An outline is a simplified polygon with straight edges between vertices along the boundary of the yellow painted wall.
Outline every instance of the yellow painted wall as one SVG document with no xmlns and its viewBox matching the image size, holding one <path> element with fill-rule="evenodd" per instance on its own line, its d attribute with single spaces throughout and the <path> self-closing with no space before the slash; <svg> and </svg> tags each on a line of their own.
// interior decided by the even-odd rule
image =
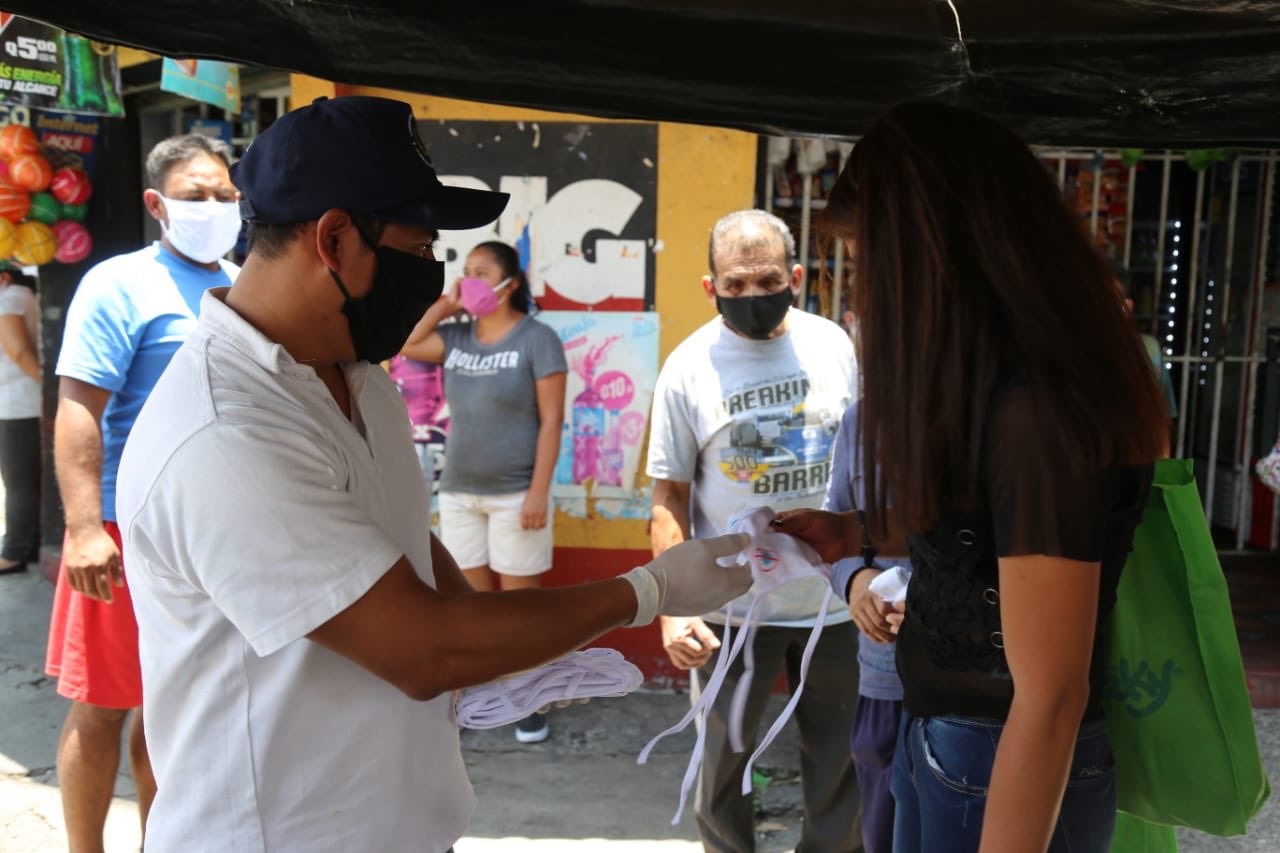
<svg viewBox="0 0 1280 853">
<path fill-rule="evenodd" d="M 757 136 L 739 131 L 660 122 L 658 136 L 657 209 L 656 236 L 664 248 L 655 255 L 655 300 L 661 320 L 660 355 L 663 359 L 681 341 L 715 312 L 703 293 L 700 281 L 706 270 L 707 239 L 712 224 L 725 213 L 752 205 L 756 170 Z M 601 124 L 609 119 L 464 101 L 373 88 L 345 87 L 302 75 L 292 75 L 292 104 L 302 106 L 323 95 L 362 94 L 394 97 L 412 104 L 416 116 L 422 119 L 513 121 L 588 121 Z M 646 522 L 629 520 L 609 521 L 590 513 L 584 520 L 557 513 L 556 545 L 571 547 L 648 549 Z"/>
<path fill-rule="evenodd" d="M 118 65 L 122 69 L 131 67 L 161 58 L 157 55 L 146 51 L 125 47 L 117 47 L 117 53 Z"/>
</svg>

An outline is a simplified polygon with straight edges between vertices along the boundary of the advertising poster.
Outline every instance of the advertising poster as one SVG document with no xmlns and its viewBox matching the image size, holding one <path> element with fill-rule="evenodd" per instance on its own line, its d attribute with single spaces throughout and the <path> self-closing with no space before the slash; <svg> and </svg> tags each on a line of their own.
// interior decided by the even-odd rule
<svg viewBox="0 0 1280 853">
<path fill-rule="evenodd" d="M 187 59 L 180 60 L 163 58 L 161 68 L 160 89 L 218 107 L 229 113 L 239 114 L 241 103 L 239 72 L 238 66 L 218 61 Z"/>
<path fill-rule="evenodd" d="M 124 116 L 124 108 L 120 93 L 119 70 L 115 47 L 68 33 L 51 26 L 0 12 L 0 104 L 97 115 Z"/>
<path fill-rule="evenodd" d="M 441 365 L 426 363 L 398 355 L 386 362 L 387 372 L 404 399 L 412 427 L 412 433 L 423 474 L 431 489 L 431 527 L 438 534 L 438 498 L 435 489 L 444 467 L 445 444 L 449 428 L 450 417 L 447 403 L 444 396 L 444 373 Z"/>
<path fill-rule="evenodd" d="M 445 184 L 508 192 L 512 199 L 498 222 L 474 230 L 442 233 L 435 252 L 446 264 L 446 281 L 460 277 L 467 253 L 482 241 L 498 239 L 517 247 L 537 302 L 545 310 L 648 311 L 654 307 L 654 252 L 661 247 L 656 244 L 656 188 L 657 126 L 652 124 L 597 124 L 566 122 L 518 122 L 419 120 L 418 129 Z"/>
<path fill-rule="evenodd" d="M 91 179 L 95 176 L 96 156 L 103 122 L 100 116 L 37 111 L 30 118 L 30 126 L 45 149 L 54 168 L 69 166 L 84 170 Z"/>
<path fill-rule="evenodd" d="M 561 447 L 551 493 L 559 506 L 570 513 L 581 514 L 587 496 L 612 502 L 602 510 L 619 514 L 636 501 L 635 481 L 640 468 L 642 447 L 658 370 L 658 314 L 650 312 L 578 312 L 544 311 L 537 318 L 558 331 L 569 366 Z M 648 511 L 647 501 L 641 501 L 646 518 Z"/>
</svg>

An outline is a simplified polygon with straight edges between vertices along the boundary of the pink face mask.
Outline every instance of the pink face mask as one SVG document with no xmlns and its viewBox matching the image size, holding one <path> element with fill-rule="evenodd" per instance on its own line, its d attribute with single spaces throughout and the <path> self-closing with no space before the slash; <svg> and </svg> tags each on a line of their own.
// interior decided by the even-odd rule
<svg viewBox="0 0 1280 853">
<path fill-rule="evenodd" d="M 500 303 L 497 294 L 512 283 L 512 278 L 505 279 L 495 287 L 491 287 L 488 282 L 478 278 L 469 277 L 463 279 L 460 284 L 460 299 L 465 310 L 474 317 L 486 316 L 496 311 Z"/>
</svg>

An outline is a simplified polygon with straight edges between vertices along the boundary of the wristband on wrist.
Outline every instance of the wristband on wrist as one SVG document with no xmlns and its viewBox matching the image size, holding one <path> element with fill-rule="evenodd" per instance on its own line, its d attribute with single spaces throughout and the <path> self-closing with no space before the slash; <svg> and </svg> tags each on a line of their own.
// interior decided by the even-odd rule
<svg viewBox="0 0 1280 853">
<path fill-rule="evenodd" d="M 879 567 L 872 564 L 864 564 L 856 569 L 852 572 L 846 585 L 844 597 L 846 601 L 850 600 L 851 589 L 854 579 L 861 573 L 869 569 L 880 571 Z"/>
</svg>

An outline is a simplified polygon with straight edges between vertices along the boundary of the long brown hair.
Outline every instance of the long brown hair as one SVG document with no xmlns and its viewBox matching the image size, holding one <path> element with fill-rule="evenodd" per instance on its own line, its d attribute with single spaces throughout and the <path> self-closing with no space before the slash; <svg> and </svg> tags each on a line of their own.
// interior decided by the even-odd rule
<svg viewBox="0 0 1280 853">
<path fill-rule="evenodd" d="M 880 477 L 865 477 L 867 507 L 875 530 L 885 536 L 886 504 L 893 503 L 895 520 L 909 533 L 930 528 L 946 506 L 974 506 L 980 500 L 983 440 L 993 396 L 1005 382 L 1027 381 L 1039 429 L 1025 438 L 1043 448 L 1046 483 L 1059 465 L 1099 470 L 1112 464 L 1141 464 L 1157 459 L 1165 439 L 1164 402 L 1149 359 L 1120 302 L 1110 272 L 1039 160 L 1015 134 L 985 115 L 936 103 L 908 103 L 891 108 L 868 127 L 833 189 L 819 227 L 828 249 L 834 240 L 848 240 L 854 255 L 852 307 L 863 383 L 859 438 L 865 459 L 877 462 Z"/>
</svg>

